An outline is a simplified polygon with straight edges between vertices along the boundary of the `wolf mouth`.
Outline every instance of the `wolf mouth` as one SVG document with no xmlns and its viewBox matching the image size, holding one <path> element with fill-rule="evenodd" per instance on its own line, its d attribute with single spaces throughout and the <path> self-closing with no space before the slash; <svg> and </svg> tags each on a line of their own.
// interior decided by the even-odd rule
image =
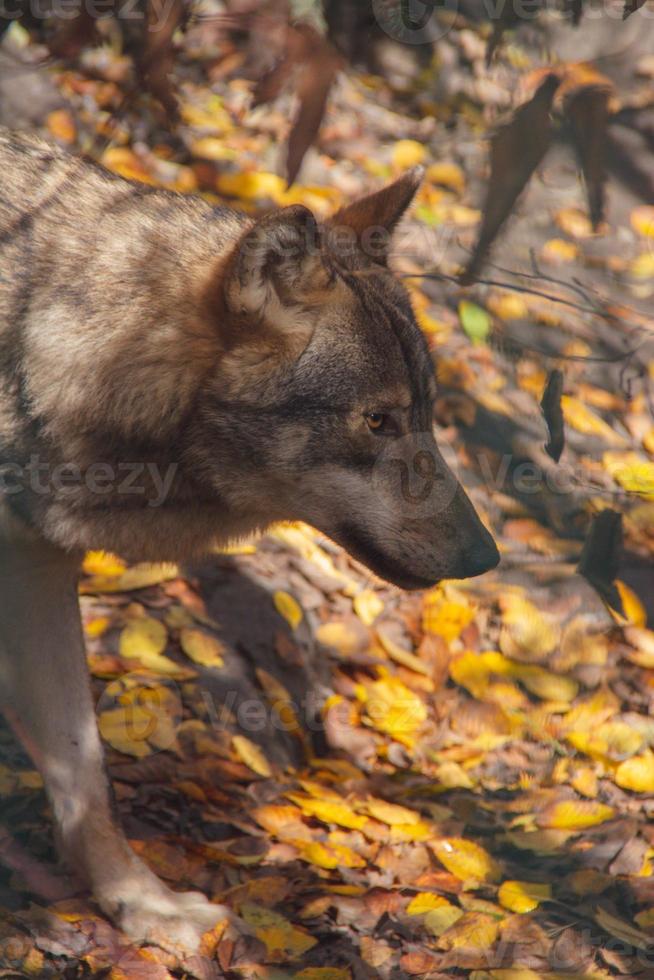
<svg viewBox="0 0 654 980">
<path fill-rule="evenodd" d="M 338 538 L 343 547 L 355 558 L 383 579 L 405 590 L 417 590 L 431 588 L 437 584 L 438 578 L 426 578 L 407 571 L 382 552 L 365 532 L 351 524 L 340 525 Z"/>
</svg>

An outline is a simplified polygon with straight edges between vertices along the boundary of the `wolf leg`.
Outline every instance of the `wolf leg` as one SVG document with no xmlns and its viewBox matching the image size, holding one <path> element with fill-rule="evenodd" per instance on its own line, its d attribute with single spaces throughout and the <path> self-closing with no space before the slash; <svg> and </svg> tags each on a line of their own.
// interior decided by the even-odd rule
<svg viewBox="0 0 654 980">
<path fill-rule="evenodd" d="M 132 938 L 174 948 L 196 949 L 201 935 L 228 914 L 223 907 L 209 903 L 201 893 L 176 893 L 166 887 L 135 855 L 112 819 L 108 784 L 104 773 L 102 748 L 96 724 L 87 673 L 77 594 L 79 558 L 70 556 L 36 538 L 0 541 L 0 704 L 43 775 L 64 855 L 89 883 L 99 906 Z"/>
</svg>

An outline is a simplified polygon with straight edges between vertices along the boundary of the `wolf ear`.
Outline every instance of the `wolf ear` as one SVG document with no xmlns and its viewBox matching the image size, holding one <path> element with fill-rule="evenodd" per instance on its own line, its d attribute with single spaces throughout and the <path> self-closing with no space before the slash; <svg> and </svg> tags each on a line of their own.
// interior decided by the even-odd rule
<svg viewBox="0 0 654 980">
<path fill-rule="evenodd" d="M 240 240 L 233 255 L 225 286 L 225 294 L 228 307 L 235 313 L 248 315 L 271 321 L 275 326 L 283 327 L 280 317 L 283 308 L 301 305 L 328 279 L 320 251 L 320 237 L 318 225 L 311 211 L 304 206 L 294 205 L 263 217 Z"/>
<path fill-rule="evenodd" d="M 348 229 L 355 233 L 357 245 L 367 254 L 378 262 L 384 264 L 387 258 L 392 233 L 413 199 L 424 176 L 424 167 L 417 166 L 410 169 L 394 182 L 380 190 L 358 200 L 338 211 L 330 220 L 329 224 L 333 230 Z"/>
</svg>

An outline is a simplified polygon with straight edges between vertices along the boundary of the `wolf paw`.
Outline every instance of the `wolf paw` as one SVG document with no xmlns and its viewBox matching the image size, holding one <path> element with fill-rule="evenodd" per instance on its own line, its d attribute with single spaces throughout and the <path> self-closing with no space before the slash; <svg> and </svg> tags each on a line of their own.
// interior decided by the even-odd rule
<svg viewBox="0 0 654 980">
<path fill-rule="evenodd" d="M 136 942 L 157 945 L 174 953 L 194 953 L 198 951 L 202 935 L 223 920 L 237 921 L 229 909 L 222 905 L 212 903 L 200 892 L 175 893 L 156 879 L 154 883 L 148 881 L 147 886 L 138 891 L 130 889 L 131 894 L 115 896 L 113 901 L 99 900 L 119 928 Z"/>
</svg>

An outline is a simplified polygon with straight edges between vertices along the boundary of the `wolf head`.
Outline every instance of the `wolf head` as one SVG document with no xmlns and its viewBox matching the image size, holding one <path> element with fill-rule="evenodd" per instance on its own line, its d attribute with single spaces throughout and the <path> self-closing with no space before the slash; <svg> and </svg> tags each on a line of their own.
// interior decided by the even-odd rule
<svg viewBox="0 0 654 980">
<path fill-rule="evenodd" d="M 219 463 L 209 476 L 227 505 L 259 526 L 281 519 L 301 519 L 320 529 L 381 577 L 404 588 L 426 588 L 441 579 L 471 577 L 496 566 L 499 557 L 494 543 L 439 451 L 433 435 L 434 366 L 412 310 L 408 294 L 386 265 L 390 236 L 419 186 L 422 172 L 417 168 L 382 190 L 340 211 L 328 224 L 319 225 L 309 209 L 296 205 L 266 216 L 245 232 L 227 263 L 222 276 L 224 353 L 204 412 Z"/>
</svg>

